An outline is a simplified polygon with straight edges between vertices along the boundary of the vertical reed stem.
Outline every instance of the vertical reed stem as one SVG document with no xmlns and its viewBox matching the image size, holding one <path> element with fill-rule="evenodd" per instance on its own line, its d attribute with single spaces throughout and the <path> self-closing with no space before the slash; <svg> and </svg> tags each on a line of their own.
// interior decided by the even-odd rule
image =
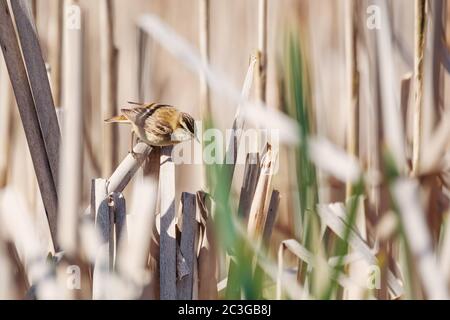
<svg viewBox="0 0 450 320">
<path fill-rule="evenodd" d="M 209 16 L 210 10 L 210 0 L 199 0 L 199 31 L 200 51 L 203 63 L 206 65 L 209 63 L 210 55 L 210 20 Z M 207 120 L 211 116 L 210 95 L 210 91 L 206 80 L 206 76 L 202 73 L 200 77 L 200 87 L 201 107 L 202 119 Z"/>
<path fill-rule="evenodd" d="M 101 65 L 101 74 L 100 78 L 101 86 L 101 99 L 102 121 L 113 116 L 116 112 L 117 98 L 116 94 L 117 90 L 117 50 L 114 45 L 114 9 L 112 0 L 101 0 L 100 5 L 100 43 Z M 118 130 L 116 126 L 103 126 L 103 158 L 102 175 L 106 177 L 111 174 L 116 164 L 117 160 Z"/>
<path fill-rule="evenodd" d="M 172 300 L 176 299 L 176 247 L 175 208 L 175 165 L 171 156 L 172 151 L 172 147 L 164 147 L 161 151 L 160 184 L 161 207 L 160 226 L 160 300 Z"/>
<path fill-rule="evenodd" d="M 81 200 L 83 145 L 83 106 L 82 101 L 83 93 L 82 74 L 79 69 L 79 66 L 83 65 L 82 52 L 82 29 L 68 29 L 67 27 L 64 38 L 64 104 L 65 110 L 63 120 L 63 140 L 64 138 L 61 166 L 59 191 L 60 197 L 58 221 L 58 237 L 62 247 L 70 255 L 76 254 L 77 240 L 77 229 L 79 213 L 80 209 L 79 205 Z"/>
<path fill-rule="evenodd" d="M 208 65 L 210 58 L 210 22 L 209 18 L 210 14 L 210 0 L 199 0 L 199 32 L 200 52 L 203 64 Z M 200 98 L 201 118 L 203 122 L 203 133 L 211 124 L 212 119 L 211 110 L 211 96 L 205 73 L 201 71 L 199 80 L 200 92 Z M 203 189 L 207 190 L 210 179 L 207 168 L 204 164 L 202 171 L 203 179 Z M 200 137 L 201 141 L 204 146 L 202 138 Z"/>
<path fill-rule="evenodd" d="M 258 99 L 262 102 L 266 102 L 266 81 L 267 59 L 267 0 L 259 0 L 258 5 L 258 51 L 257 56 L 258 60 L 257 77 L 257 95 Z"/>
<path fill-rule="evenodd" d="M 415 58 L 414 62 L 415 86 L 414 115 L 413 151 L 412 172 L 413 175 L 417 175 L 419 171 L 422 133 L 422 118 L 423 76 L 424 57 L 425 49 L 426 27 L 426 0 L 415 0 Z"/>
<path fill-rule="evenodd" d="M 55 106 L 60 108 L 61 104 L 61 79 L 62 49 L 63 21 L 63 7 L 64 1 L 58 0 L 52 0 L 49 4 L 50 8 L 50 20 L 48 32 L 48 50 L 49 62 L 51 70 L 51 84 Z"/>
<path fill-rule="evenodd" d="M 57 251 L 59 246 L 57 242 L 56 233 L 57 204 L 58 200 L 56 186 L 59 156 L 59 128 L 49 88 L 47 75 L 34 26 L 30 18 L 28 4 L 22 1 L 13 1 L 11 4 L 15 14 L 17 29 L 20 35 L 23 52 L 21 52 L 7 1 L 3 0 L 0 3 L 0 42 L 22 121 L 40 190 L 47 216 L 54 247 Z M 28 69 L 24 67 L 24 59 Z"/>
<path fill-rule="evenodd" d="M 347 68 L 349 84 L 349 98 L 348 113 L 347 136 L 347 151 L 351 156 L 358 157 L 359 147 L 359 76 L 358 67 L 357 44 L 358 28 L 357 30 L 358 7 L 356 1 L 358 0 L 349 0 L 345 2 L 346 10 L 346 46 Z M 346 200 L 352 195 L 352 184 L 348 181 L 346 184 Z"/>
</svg>

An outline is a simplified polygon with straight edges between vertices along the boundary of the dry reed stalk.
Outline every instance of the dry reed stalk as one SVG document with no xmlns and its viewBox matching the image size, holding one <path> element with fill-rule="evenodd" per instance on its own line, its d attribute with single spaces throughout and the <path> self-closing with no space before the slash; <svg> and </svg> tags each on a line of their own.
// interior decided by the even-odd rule
<svg viewBox="0 0 450 320">
<path fill-rule="evenodd" d="M 199 40 L 201 61 L 205 66 L 209 64 L 210 58 L 210 0 L 198 0 L 199 10 Z M 199 72 L 200 104 L 200 112 L 203 123 L 203 130 L 206 130 L 211 124 L 212 119 L 211 104 L 211 95 L 205 72 Z M 203 165 L 203 190 L 209 188 L 208 183 L 208 177 L 207 166 Z"/>
<path fill-rule="evenodd" d="M 424 146 L 424 155 L 422 159 L 421 166 L 421 173 L 423 174 L 432 173 L 441 170 L 442 167 L 445 161 L 445 154 L 448 149 L 449 145 L 450 137 L 450 127 L 448 124 L 450 121 L 450 110 L 447 109 L 443 114 L 440 121 L 432 134 L 430 140 L 434 142 Z"/>
<path fill-rule="evenodd" d="M 410 97 L 412 86 L 412 78 L 413 74 L 412 73 L 408 73 L 403 76 L 403 77 L 401 81 L 401 86 L 400 103 L 402 115 L 403 122 L 402 122 L 405 129 L 405 135 L 408 141 L 412 141 L 412 139 L 410 140 L 411 135 L 408 127 L 410 107 Z"/>
<path fill-rule="evenodd" d="M 133 150 L 133 154 L 128 154 L 125 158 L 119 165 L 107 181 L 106 186 L 106 194 L 117 192 L 119 193 L 122 192 L 151 153 L 153 149 L 152 147 L 146 144 L 141 142 L 141 143 L 136 144 Z M 93 215 L 95 208 L 95 204 L 91 201 L 90 206 L 85 209 L 84 212 Z M 91 199 L 95 196 L 91 193 Z"/>
<path fill-rule="evenodd" d="M 183 193 L 181 199 L 182 226 L 179 253 L 184 262 L 187 267 L 187 274 L 177 281 L 177 300 L 192 300 L 194 283 L 194 265 L 197 264 L 197 255 L 195 243 L 198 236 L 198 225 L 196 219 L 196 196 L 193 194 Z"/>
<path fill-rule="evenodd" d="M 292 239 L 281 241 L 278 252 L 278 275 L 276 283 L 276 299 L 279 300 L 282 298 L 282 282 L 281 282 L 284 265 L 284 255 L 287 250 L 289 252 L 302 262 L 306 263 L 309 270 L 316 268 L 322 270 L 321 277 L 332 275 L 332 267 L 336 267 L 334 262 L 340 257 L 334 257 L 337 259 L 331 259 L 327 262 L 320 256 L 318 256 L 309 251 L 296 240 Z M 344 276 L 341 275 L 337 280 L 340 285 L 344 288 L 347 289 L 355 284 L 350 277 Z M 349 263 L 354 260 L 352 256 L 347 256 L 343 259 L 345 263 Z"/>
<path fill-rule="evenodd" d="M 115 243 L 114 266 L 116 268 L 118 261 L 118 250 L 120 242 L 127 242 L 128 236 L 127 222 L 126 201 L 124 195 L 116 192 L 111 195 L 114 207 L 114 211 Z"/>
<path fill-rule="evenodd" d="M 160 186 L 161 207 L 160 230 L 160 300 L 172 300 L 177 298 L 176 289 L 176 245 L 175 202 L 175 165 L 171 157 L 172 147 L 164 147 L 161 151 Z"/>
<path fill-rule="evenodd" d="M 118 65 L 118 54 L 117 49 L 114 44 L 114 5 L 112 0 L 100 0 L 100 16 L 99 20 L 100 26 L 100 53 L 101 57 L 100 92 L 101 97 L 100 101 L 101 107 L 102 120 L 113 117 L 117 111 L 116 109 L 117 105 Z M 118 128 L 115 126 L 103 126 L 103 153 L 102 174 L 104 177 L 108 176 L 112 173 L 117 162 L 118 139 Z"/>
<path fill-rule="evenodd" d="M 38 9 L 37 0 L 29 0 L 31 8 L 32 17 L 34 18 L 34 21 L 37 21 L 38 13 Z"/>
<path fill-rule="evenodd" d="M 8 75 L 6 66 L 3 59 L 3 54 L 0 63 L 0 137 L 2 137 L 0 140 L 0 188 L 5 187 L 7 183 L 8 167 L 10 158 L 11 146 L 12 112 L 12 105 L 13 101 L 12 90 Z"/>
<path fill-rule="evenodd" d="M 95 226 L 100 236 L 100 243 L 98 243 L 92 277 L 93 281 L 92 290 L 92 299 L 105 299 L 108 293 L 107 291 L 108 275 L 111 270 L 112 272 L 112 263 L 113 239 L 112 237 L 113 221 L 111 217 L 112 212 L 110 212 L 109 199 L 107 192 L 107 184 L 105 179 L 96 179 L 92 181 L 92 187 L 93 189 L 91 193 L 94 197 L 91 201 L 94 205 L 93 210 L 95 222 Z"/>
<path fill-rule="evenodd" d="M 262 243 L 265 248 L 269 248 L 270 244 L 270 240 L 275 222 L 277 214 L 280 201 L 280 194 L 278 190 L 273 190 L 269 201 L 266 215 L 266 219 L 262 235 Z M 254 276 L 254 281 L 258 284 L 263 284 L 265 280 L 263 271 L 260 265 L 257 265 L 255 269 Z M 260 295 L 261 299 L 263 297 L 263 293 L 261 291 Z"/>
<path fill-rule="evenodd" d="M 281 197 L 280 196 L 280 192 L 277 190 L 273 190 L 270 200 L 267 215 L 266 222 L 264 227 L 263 236 L 263 242 L 267 247 L 270 243 L 270 240 L 278 211 L 279 206 Z"/>
<path fill-rule="evenodd" d="M 109 193 L 114 192 L 122 192 L 128 184 L 132 178 L 147 158 L 152 150 L 152 147 L 144 143 L 139 143 L 135 145 L 133 150 L 133 154 L 128 154 L 125 158 L 119 165 L 113 173 L 108 180 L 107 187 Z"/>
<path fill-rule="evenodd" d="M 256 188 L 249 214 L 249 219 L 247 229 L 250 239 L 256 240 L 256 243 L 260 243 L 263 235 L 267 217 L 269 196 L 271 191 L 273 172 L 277 156 L 270 145 L 267 146 L 267 151 L 263 157 L 261 167 L 261 173 Z"/>
<path fill-rule="evenodd" d="M 210 0 L 199 0 L 198 4 L 199 6 L 199 33 L 200 53 L 202 61 L 205 65 L 209 65 L 210 55 Z M 211 101 L 210 92 L 206 77 L 204 73 L 200 73 L 200 102 L 202 119 L 205 121 L 212 116 L 211 109 Z"/>
<path fill-rule="evenodd" d="M 345 24 L 346 40 L 346 56 L 348 84 L 348 108 L 346 140 L 347 146 L 347 152 L 351 157 L 358 158 L 359 154 L 359 141 L 360 137 L 359 126 L 359 120 L 360 110 L 359 101 L 360 89 L 358 51 L 358 22 L 359 6 L 357 0 L 350 0 L 345 2 L 346 26 Z M 367 269 L 367 265 L 363 260 L 348 264 L 348 273 L 349 277 L 364 277 Z M 365 291 L 355 285 L 351 285 L 343 290 L 344 299 L 361 299 Z M 364 207 L 359 206 L 356 214 L 355 225 L 359 230 L 362 230 L 363 240 L 366 240 L 365 230 L 366 228 Z M 349 202 L 353 194 L 354 181 L 346 180 L 346 200 Z"/>
<path fill-rule="evenodd" d="M 212 207 L 213 205 L 210 198 L 206 193 L 200 191 L 196 193 L 197 199 L 197 220 L 200 224 L 200 234 L 198 240 L 198 270 L 197 274 L 198 278 L 198 300 L 216 300 L 218 297 L 217 279 L 216 275 L 217 255 L 215 240 L 214 223 L 212 219 L 211 213 L 214 209 Z M 196 285 L 194 279 L 194 288 Z"/>
<path fill-rule="evenodd" d="M 124 299 L 137 298 L 141 293 L 139 288 L 144 287 L 146 276 L 146 268 L 149 255 L 152 232 L 155 222 L 155 218 L 158 196 L 160 169 L 160 156 L 159 147 L 151 153 L 146 162 L 144 168 L 144 176 L 142 182 L 135 184 L 135 190 L 128 220 L 129 232 L 129 236 L 127 240 L 126 236 L 119 240 L 117 257 L 117 270 L 120 276 L 124 279 L 130 279 L 139 286 L 123 297 Z M 151 273 L 153 283 L 156 275 Z M 159 288 L 159 281 L 157 285 Z"/>
<path fill-rule="evenodd" d="M 138 28 L 137 30 L 138 34 L 138 76 L 137 80 L 138 84 L 138 93 L 139 101 L 150 101 L 152 96 L 151 81 L 151 72 L 148 71 L 151 69 L 151 58 L 150 60 L 151 52 L 149 45 L 148 36 L 142 29 Z"/>
<path fill-rule="evenodd" d="M 443 154 L 435 153 L 430 155 L 427 150 L 435 148 L 436 151 L 442 148 L 439 141 L 433 140 L 436 138 L 442 123 L 448 115 L 448 109 L 444 108 L 445 100 L 444 75 L 441 71 L 445 33 L 443 29 L 443 18 L 444 4 L 442 0 L 429 2 L 429 7 L 431 10 L 430 18 L 425 19 L 433 21 L 426 27 L 430 26 L 426 32 L 426 55 L 424 60 L 423 83 L 423 114 L 421 138 L 421 142 L 430 141 L 434 143 L 425 143 L 421 146 L 420 161 L 420 173 L 422 174 L 424 170 L 431 170 L 430 165 L 437 165 L 434 158 L 438 155 L 442 158 Z M 437 123 L 440 118 L 441 123 Z"/>
<path fill-rule="evenodd" d="M 398 100 L 398 93 L 395 89 L 396 85 L 393 60 L 392 61 L 393 51 L 391 37 L 391 26 L 389 20 L 385 18 L 388 17 L 388 11 L 386 3 L 383 1 L 377 0 L 373 2 L 380 8 L 379 14 L 382 19 L 383 27 L 376 31 L 376 56 L 378 69 L 379 73 L 377 87 L 380 97 L 382 119 L 384 139 L 387 147 L 392 156 L 397 169 L 401 172 L 406 172 L 406 167 L 405 150 L 404 133 L 402 125 L 400 108 L 396 105 Z"/>
<path fill-rule="evenodd" d="M 238 211 L 238 216 L 247 221 L 252 204 L 255 192 L 259 179 L 261 170 L 261 166 L 259 157 L 259 153 L 251 153 L 247 154 L 242 185 L 239 198 Z M 231 258 L 228 270 L 228 278 L 226 289 L 226 297 L 229 299 L 240 299 L 240 287 L 236 277 L 238 276 L 237 270 L 238 266 L 236 262 Z"/>
<path fill-rule="evenodd" d="M 276 299 L 281 301 L 282 297 L 282 285 L 281 281 L 284 268 L 284 254 L 287 249 L 292 253 L 299 259 L 307 263 L 308 264 L 312 264 L 313 259 L 313 255 L 294 239 L 290 240 L 285 240 L 280 244 L 278 252 L 278 274 L 276 284 Z"/>
<path fill-rule="evenodd" d="M 230 181 L 233 177 L 234 171 L 237 160 L 239 148 L 240 143 L 245 122 L 242 116 L 242 112 L 241 109 L 243 105 L 239 104 L 236 111 L 235 117 L 232 128 L 232 133 L 226 151 L 225 158 L 223 163 L 229 166 Z M 253 81 L 254 76 L 255 66 L 257 61 L 255 57 L 252 57 L 247 72 L 244 82 L 241 94 L 242 98 L 244 101 L 249 99 Z M 231 187 L 231 181 L 230 182 L 230 189 Z M 227 191 L 229 192 L 229 188 Z"/>
<path fill-rule="evenodd" d="M 48 27 L 48 53 L 51 77 L 51 86 L 56 108 L 61 106 L 61 95 L 62 60 L 63 28 L 63 7 L 64 1 L 58 0 L 50 0 L 49 5 L 49 12 L 50 10 L 49 19 L 50 19 Z"/>
<path fill-rule="evenodd" d="M 48 82 L 45 69 L 36 37 L 28 15 L 22 11 L 24 2 L 13 2 L 18 14 L 16 18 L 21 27 L 23 38 L 30 41 L 23 41 L 24 55 L 26 61 L 33 66 L 28 73 L 22 60 L 22 54 L 19 47 L 9 9 L 6 0 L 1 0 L 0 5 L 0 42 L 10 77 L 26 136 L 47 216 L 54 247 L 57 251 L 59 247 L 56 236 L 57 225 L 57 206 L 58 200 L 55 181 L 57 172 L 59 140 L 59 130 L 53 103 L 46 104 L 52 99 L 45 94 L 50 91 L 45 89 Z M 33 92 L 31 89 L 28 80 L 28 74 L 35 86 Z M 38 109 L 33 98 L 41 102 Z M 44 88 L 41 92 L 38 88 Z M 45 80 L 40 79 L 45 76 Z"/>
<path fill-rule="evenodd" d="M 267 14 L 268 0 L 258 0 L 258 45 L 257 60 L 258 64 L 257 73 L 257 83 L 256 87 L 257 91 L 257 96 L 260 101 L 265 103 L 266 101 L 267 72 Z"/>
<path fill-rule="evenodd" d="M 419 193 L 419 186 L 418 181 L 401 178 L 396 181 L 393 187 L 393 193 L 402 219 L 402 223 L 408 243 L 408 246 L 417 262 L 417 270 L 428 299 L 448 299 L 448 290 L 444 276 L 437 264 L 435 252 L 433 250 L 432 242 L 425 217 L 425 215 L 421 207 Z"/>
<path fill-rule="evenodd" d="M 370 267 L 367 262 L 362 259 L 358 259 L 349 263 L 347 267 L 348 273 L 349 278 L 357 280 L 355 284 L 351 284 L 345 288 L 343 295 L 345 300 L 359 300 L 363 299 L 366 292 L 366 288 L 360 286 L 361 283 L 366 284 L 368 281 L 368 277 L 369 275 L 367 271 Z M 366 210 L 363 198 L 359 198 L 357 206 L 354 226 L 356 230 L 358 230 L 362 240 L 367 242 L 368 238 L 367 233 Z M 358 255 L 358 252 L 356 252 L 352 249 L 349 250 L 349 255 L 353 254 Z M 347 205 L 348 206 L 352 205 L 349 202 Z M 352 201 L 350 198 L 348 201 Z"/>
<path fill-rule="evenodd" d="M 347 151 L 351 156 L 358 157 L 359 149 L 359 81 L 358 58 L 358 19 L 359 7 L 357 3 L 358 0 L 345 1 L 346 23 L 346 48 L 348 87 L 349 88 L 348 95 L 347 142 Z M 352 182 L 346 182 L 346 199 L 349 199 L 352 194 Z"/>
<path fill-rule="evenodd" d="M 275 283 L 280 283 L 285 292 L 293 299 L 310 299 L 308 294 L 301 285 L 292 279 L 292 275 L 287 272 L 283 272 L 283 268 L 280 268 L 269 260 L 267 258 L 256 243 L 252 241 L 247 237 L 247 233 L 236 220 L 233 220 L 236 229 L 245 241 L 243 245 L 247 246 L 257 257 L 257 266 Z"/>
<path fill-rule="evenodd" d="M 423 102 L 423 93 L 424 85 L 423 83 L 424 77 L 423 73 L 424 69 L 424 62 L 426 38 L 426 0 L 415 0 L 415 48 L 414 71 L 415 92 L 414 103 L 414 115 L 413 148 L 412 173 L 414 176 L 418 174 L 420 169 L 420 162 L 422 135 Z"/>
<path fill-rule="evenodd" d="M 261 166 L 259 157 L 259 153 L 249 153 L 247 155 L 245 167 L 244 172 L 243 183 L 241 189 L 239 202 L 238 209 L 238 213 L 241 218 L 247 219 L 250 211 L 257 185 L 260 176 L 261 170 Z"/>
<path fill-rule="evenodd" d="M 318 205 L 318 212 L 322 223 L 330 228 L 336 235 L 342 239 L 344 238 L 345 230 L 348 226 L 345 221 L 346 215 L 343 205 L 337 204 L 331 205 Z M 372 250 L 362 238 L 358 230 L 350 229 L 349 246 L 356 252 L 370 265 L 378 265 L 378 261 Z M 387 275 L 388 287 L 394 297 L 397 298 L 403 295 L 404 290 L 399 281 L 391 270 L 389 270 Z"/>
<path fill-rule="evenodd" d="M 15 21 L 29 80 L 30 85 L 33 95 L 36 111 L 45 145 L 47 154 L 55 185 L 58 186 L 59 145 L 60 141 L 60 132 L 55 109 L 46 67 L 42 55 L 36 28 L 29 2 L 26 0 L 11 1 L 11 6 Z"/>
<path fill-rule="evenodd" d="M 429 149 L 429 145 L 434 145 L 435 141 L 431 140 L 434 136 L 434 132 L 438 118 L 446 119 L 444 106 L 445 102 L 444 89 L 445 81 L 442 73 L 441 60 L 442 43 L 445 36 L 443 29 L 443 1 L 440 0 L 427 2 L 430 15 L 424 17 L 426 25 L 425 29 L 426 37 L 425 43 L 426 51 L 423 64 L 423 100 L 420 139 L 420 154 L 418 170 L 417 174 L 422 174 L 426 162 L 430 163 L 429 154 L 423 153 Z M 428 199 L 429 205 L 427 208 L 427 218 L 432 238 L 433 245 L 435 245 L 440 237 L 442 221 L 442 211 L 440 207 L 436 205 L 441 197 L 442 183 L 439 178 L 428 177 L 425 179 L 421 179 L 421 183 L 429 195 Z M 440 172 L 445 159 L 436 169 Z M 444 159 L 443 154 L 441 154 L 441 159 Z M 427 10 L 424 14 L 428 14 Z M 425 143 L 431 141 L 433 143 Z"/>
<path fill-rule="evenodd" d="M 63 141 L 60 176 L 64 178 L 60 180 L 59 190 L 60 200 L 59 204 L 58 221 L 58 239 L 61 246 L 69 256 L 75 256 L 77 248 L 77 231 L 80 209 L 79 205 L 82 199 L 81 193 L 82 189 L 83 145 L 83 102 L 82 104 L 83 91 L 82 74 L 79 69 L 79 66 L 83 65 L 82 41 L 83 30 L 65 28 L 64 41 L 64 78 L 63 85 L 64 107 L 65 111 L 63 119 Z"/>
</svg>

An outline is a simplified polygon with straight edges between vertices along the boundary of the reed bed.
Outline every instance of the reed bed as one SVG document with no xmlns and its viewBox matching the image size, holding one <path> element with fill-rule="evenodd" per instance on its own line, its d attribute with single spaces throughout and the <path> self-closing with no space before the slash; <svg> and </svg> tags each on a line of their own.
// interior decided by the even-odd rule
<svg viewBox="0 0 450 320">
<path fill-rule="evenodd" d="M 450 279 L 450 142 L 448 18 L 450 10 L 447 0 L 416 0 L 413 7 L 408 0 L 287 1 L 254 0 L 92 1 L 0 1 L 0 234 L 0 299 L 159 299 L 163 300 L 240 299 L 448 299 Z M 200 140 L 169 147 L 150 146 L 140 140 L 129 148 L 130 128 L 105 124 L 103 120 L 119 113 L 127 101 L 171 103 L 195 117 Z M 191 159 L 180 164 L 179 154 Z"/>
</svg>

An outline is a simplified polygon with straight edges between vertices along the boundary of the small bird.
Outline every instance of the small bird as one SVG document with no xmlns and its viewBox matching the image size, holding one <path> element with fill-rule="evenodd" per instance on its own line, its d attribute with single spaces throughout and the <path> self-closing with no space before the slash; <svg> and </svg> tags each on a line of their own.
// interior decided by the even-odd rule
<svg viewBox="0 0 450 320">
<path fill-rule="evenodd" d="M 137 106 L 132 108 L 125 108 L 121 109 L 121 115 L 105 120 L 106 123 L 127 123 L 132 125 L 131 151 L 134 145 L 134 135 L 135 133 L 139 140 L 149 145 L 159 147 L 173 145 L 195 138 L 197 141 L 195 121 L 188 113 L 182 112 L 170 105 L 154 103 L 146 104 L 132 102 L 127 103 Z"/>
</svg>

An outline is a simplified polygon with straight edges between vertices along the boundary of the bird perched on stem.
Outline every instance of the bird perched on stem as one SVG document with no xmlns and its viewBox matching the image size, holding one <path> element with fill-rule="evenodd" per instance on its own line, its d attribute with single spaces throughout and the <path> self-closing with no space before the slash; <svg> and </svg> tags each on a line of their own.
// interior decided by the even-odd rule
<svg viewBox="0 0 450 320">
<path fill-rule="evenodd" d="M 121 115 L 105 120 L 106 123 L 126 123 L 132 125 L 131 150 L 134 144 L 134 133 L 139 140 L 149 145 L 158 147 L 174 145 L 194 138 L 197 140 L 196 134 L 195 120 L 189 114 L 180 111 L 176 108 L 170 105 L 154 103 L 148 104 L 144 104 L 132 102 L 127 103 L 137 106 L 132 108 L 125 108 L 121 109 Z"/>
</svg>

